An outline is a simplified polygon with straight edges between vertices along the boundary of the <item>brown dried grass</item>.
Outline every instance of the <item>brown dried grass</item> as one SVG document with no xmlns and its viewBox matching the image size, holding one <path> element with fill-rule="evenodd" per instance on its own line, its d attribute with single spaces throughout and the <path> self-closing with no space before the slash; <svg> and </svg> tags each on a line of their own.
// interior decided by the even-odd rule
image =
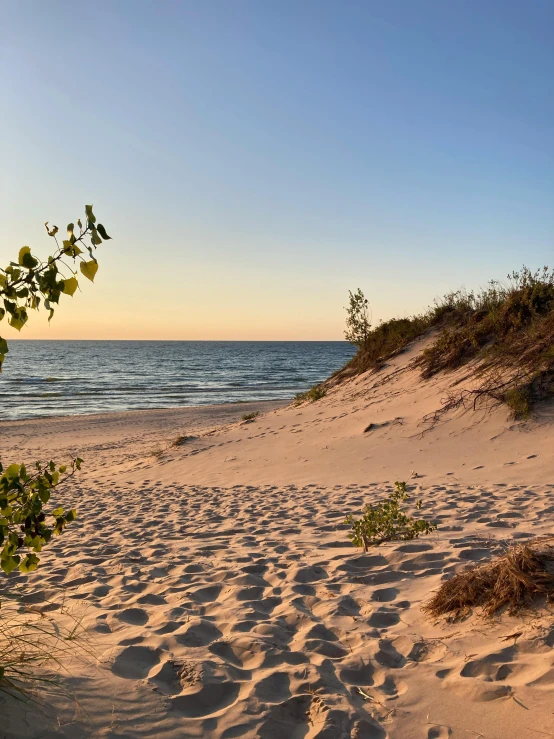
<svg viewBox="0 0 554 739">
<path fill-rule="evenodd" d="M 534 545 L 522 544 L 512 546 L 502 555 L 487 563 L 460 572 L 444 583 L 423 608 L 426 612 L 435 617 L 447 615 L 452 622 L 468 616 L 473 608 L 481 607 L 484 618 L 490 618 L 505 608 L 512 616 L 533 605 L 536 598 L 545 598 L 547 602 L 554 599 L 554 548 L 542 542 Z"/>
</svg>

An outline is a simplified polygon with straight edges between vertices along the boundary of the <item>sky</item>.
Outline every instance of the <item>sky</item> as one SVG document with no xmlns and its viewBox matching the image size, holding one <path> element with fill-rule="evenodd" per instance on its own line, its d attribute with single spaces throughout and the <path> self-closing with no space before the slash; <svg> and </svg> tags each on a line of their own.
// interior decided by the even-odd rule
<svg viewBox="0 0 554 739">
<path fill-rule="evenodd" d="M 64 296 L 50 326 L 44 313 L 32 316 L 19 338 L 156 339 L 342 339 L 348 290 L 362 289 L 370 302 L 374 322 L 423 310 L 447 290 L 478 287 L 521 266 L 554 265 L 554 3 L 546 0 L 115 0 L 0 0 L 0 77 L 2 96 L 0 123 L 0 263 L 7 264 L 24 244 L 43 257 L 53 248 L 42 224 L 75 222 L 89 202 L 113 239 L 98 248 L 98 276 L 72 298 Z M 0 333 L 10 341 L 17 333 L 2 323 Z"/>
</svg>

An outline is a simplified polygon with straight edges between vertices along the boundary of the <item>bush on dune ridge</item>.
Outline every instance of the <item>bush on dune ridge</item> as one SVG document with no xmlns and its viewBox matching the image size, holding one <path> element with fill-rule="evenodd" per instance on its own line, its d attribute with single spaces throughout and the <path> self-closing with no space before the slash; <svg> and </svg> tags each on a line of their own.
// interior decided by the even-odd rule
<svg viewBox="0 0 554 739">
<path fill-rule="evenodd" d="M 475 408 L 478 403 L 488 401 L 507 404 L 516 417 L 526 417 L 534 402 L 552 395 L 554 388 L 554 271 L 546 267 L 534 272 L 525 267 L 509 276 L 506 284 L 494 281 L 478 293 L 461 290 L 447 294 L 424 314 L 383 322 L 369 332 L 353 358 L 330 379 L 340 382 L 363 372 L 379 369 L 386 361 L 406 348 L 411 342 L 426 335 L 434 335 L 432 342 L 415 360 L 423 378 L 428 379 L 439 373 L 456 369 L 473 360 L 477 361 L 479 380 L 477 387 L 461 391 L 449 397 L 445 405 L 447 409 L 471 402 Z"/>
</svg>

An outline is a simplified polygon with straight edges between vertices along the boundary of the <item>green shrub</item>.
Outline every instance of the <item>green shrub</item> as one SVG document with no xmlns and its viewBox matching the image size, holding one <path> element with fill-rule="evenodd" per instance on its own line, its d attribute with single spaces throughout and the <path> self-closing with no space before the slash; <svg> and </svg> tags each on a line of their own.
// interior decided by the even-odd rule
<svg viewBox="0 0 554 739">
<path fill-rule="evenodd" d="M 362 547 L 365 553 L 371 546 L 378 546 L 382 543 L 394 540 L 409 540 L 432 532 L 437 528 L 436 524 L 431 523 L 423 519 L 416 519 L 408 516 L 401 508 L 401 504 L 408 500 L 405 482 L 396 482 L 394 491 L 384 500 L 373 506 L 369 504 L 364 507 L 361 519 L 355 519 L 352 514 L 348 515 L 345 522 L 351 526 L 351 531 L 348 535 L 354 546 Z M 415 504 L 418 511 L 422 506 L 422 500 L 417 500 Z"/>
<path fill-rule="evenodd" d="M 242 415 L 242 421 L 247 422 L 253 421 L 254 420 L 259 416 L 259 412 L 255 411 L 256 412 L 245 413 L 247 414 Z"/>
<path fill-rule="evenodd" d="M 371 328 L 371 324 L 369 316 L 369 303 L 359 287 L 355 293 L 349 292 L 349 305 L 346 309 L 347 313 L 345 339 L 349 342 L 359 347 L 363 346 L 367 338 Z"/>
<path fill-rule="evenodd" d="M 295 396 L 294 404 L 299 405 L 307 401 L 314 402 L 326 396 L 327 390 L 324 385 L 315 385 L 307 391 L 301 393 L 297 393 Z"/>
<path fill-rule="evenodd" d="M 333 375 L 340 380 L 359 374 L 366 371 L 380 368 L 385 361 L 404 349 L 409 343 L 418 338 L 429 328 L 430 324 L 425 316 L 415 316 L 411 318 L 391 319 L 381 323 L 369 332 L 364 343 L 360 345 L 357 352 L 344 368 Z"/>
</svg>

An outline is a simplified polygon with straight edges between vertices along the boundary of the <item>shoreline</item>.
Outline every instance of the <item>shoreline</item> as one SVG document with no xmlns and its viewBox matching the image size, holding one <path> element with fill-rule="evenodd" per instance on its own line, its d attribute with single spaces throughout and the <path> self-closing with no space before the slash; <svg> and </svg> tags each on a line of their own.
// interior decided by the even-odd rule
<svg viewBox="0 0 554 739">
<path fill-rule="evenodd" d="M 285 407 L 292 402 L 293 397 L 285 400 L 276 399 L 266 400 L 231 401 L 227 403 L 222 403 L 154 408 L 106 411 L 99 413 L 83 413 L 52 415 L 43 415 L 17 419 L 0 419 L 0 430 L 9 425 L 22 425 L 42 422 L 55 423 L 65 421 L 77 421 L 82 418 L 92 422 L 99 422 L 113 420 L 118 417 L 129 421 L 129 417 L 143 415 L 178 415 L 184 412 L 192 412 L 199 411 L 212 412 L 216 410 L 227 410 L 231 411 L 250 408 L 256 406 L 261 406 L 260 412 Z"/>
</svg>

